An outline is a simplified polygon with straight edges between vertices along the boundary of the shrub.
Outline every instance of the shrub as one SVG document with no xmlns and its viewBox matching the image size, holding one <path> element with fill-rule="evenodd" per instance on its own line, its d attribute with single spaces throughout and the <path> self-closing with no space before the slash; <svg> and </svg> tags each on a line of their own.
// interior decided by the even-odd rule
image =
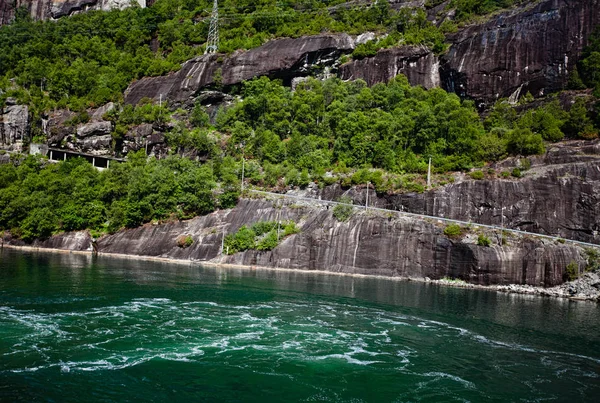
<svg viewBox="0 0 600 403">
<path fill-rule="evenodd" d="M 527 158 L 522 158 L 524 159 L 520 159 L 520 163 L 522 171 L 523 170 L 527 170 L 531 168 L 531 161 Z"/>
<path fill-rule="evenodd" d="M 478 237 L 477 241 L 477 245 L 482 246 L 489 247 L 491 244 L 491 242 L 489 238 L 482 234 L 481 233 Z"/>
<path fill-rule="evenodd" d="M 576 262 L 575 261 L 571 261 L 566 267 L 565 272 L 566 279 L 569 281 L 573 281 L 579 277 L 579 268 Z"/>
<path fill-rule="evenodd" d="M 333 210 L 333 216 L 339 221 L 344 222 L 348 220 L 352 216 L 353 212 L 352 200 L 348 196 L 344 196 L 340 198 L 339 203 L 343 203 L 335 206 Z"/>
<path fill-rule="evenodd" d="M 183 235 L 177 238 L 177 246 L 181 248 L 186 248 L 192 245 L 194 241 L 191 235 Z"/>
<path fill-rule="evenodd" d="M 501 173 L 501 177 L 505 179 L 508 179 L 511 175 L 512 174 L 508 171 L 502 171 Z"/>
<path fill-rule="evenodd" d="M 256 249 L 261 251 L 270 250 L 274 249 L 278 244 L 277 230 L 271 230 L 266 236 L 257 243 L 256 248 Z"/>
<path fill-rule="evenodd" d="M 463 230 L 461 226 L 457 224 L 449 224 L 444 230 L 444 235 L 448 236 L 450 238 L 458 238 L 463 234 Z"/>
<path fill-rule="evenodd" d="M 277 222 L 275 221 L 261 221 L 252 225 L 251 229 L 255 234 L 256 236 L 260 236 L 267 233 L 271 231 L 277 227 Z"/>
<path fill-rule="evenodd" d="M 284 236 L 286 236 L 298 233 L 300 232 L 300 230 L 297 226 L 295 222 L 291 221 L 287 223 L 284 228 Z"/>
<path fill-rule="evenodd" d="M 471 178 L 475 180 L 480 180 L 484 179 L 484 173 L 481 171 L 474 171 L 470 173 Z"/>
<path fill-rule="evenodd" d="M 593 271 L 597 270 L 600 266 L 600 254 L 597 249 L 591 248 L 586 248 L 585 251 L 587 262 L 586 271 Z"/>
<path fill-rule="evenodd" d="M 520 169 L 518 168 L 514 168 L 511 173 L 512 176 L 516 178 L 518 178 L 522 177 L 522 174 Z"/>
</svg>

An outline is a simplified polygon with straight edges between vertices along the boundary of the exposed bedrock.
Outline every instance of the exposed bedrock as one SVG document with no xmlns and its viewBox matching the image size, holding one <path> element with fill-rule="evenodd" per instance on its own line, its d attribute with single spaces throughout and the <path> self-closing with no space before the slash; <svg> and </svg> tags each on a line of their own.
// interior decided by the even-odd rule
<svg viewBox="0 0 600 403">
<path fill-rule="evenodd" d="M 29 120 L 29 111 L 27 105 L 16 105 L 10 97 L 5 108 L 0 107 L 0 147 L 5 148 L 12 148 L 19 149 L 24 140 L 28 137 L 30 125 Z"/>
<path fill-rule="evenodd" d="M 230 86 L 255 77 L 267 75 L 273 78 L 279 78 L 289 83 L 293 77 L 309 75 L 313 68 L 333 65 L 342 53 L 346 53 L 354 48 L 354 40 L 348 34 L 326 34 L 292 39 L 288 38 L 273 40 L 260 47 L 247 51 L 237 51 L 229 57 L 215 54 L 204 55 L 185 62 L 180 70 L 167 76 L 143 78 L 131 84 L 125 93 L 125 103 L 136 104 L 143 98 L 147 97 L 158 101 L 161 96 L 163 100 L 168 99 L 178 104 L 188 102 L 200 89 L 211 86 Z"/>
<path fill-rule="evenodd" d="M 13 21 L 15 15 L 15 11 L 21 7 L 27 8 L 31 17 L 35 20 L 43 20 L 54 19 L 74 14 L 81 11 L 101 9 L 102 10 L 109 10 L 115 8 L 123 8 L 131 5 L 131 0 L 0 0 L 0 26 L 8 24 Z M 142 7 L 146 7 L 146 0 L 135 0 Z"/>
<path fill-rule="evenodd" d="M 495 234 L 487 234 L 494 240 L 491 247 L 476 246 L 474 233 L 461 240 L 452 240 L 443 235 L 443 224 L 409 218 L 391 217 L 357 211 L 347 223 L 338 222 L 332 215 L 332 210 L 319 205 L 298 207 L 294 204 L 274 209 L 274 202 L 266 200 L 241 200 L 236 208 L 185 221 L 178 221 L 126 230 L 98 239 L 96 246 L 99 252 L 205 261 L 222 263 L 387 276 L 437 279 L 447 277 L 460 278 L 475 284 L 522 284 L 550 286 L 562 283 L 566 266 L 572 262 L 578 262 L 583 270 L 584 262 L 579 249 L 572 246 L 529 239 L 511 239 L 508 245 L 499 246 Z M 227 256 L 220 254 L 221 240 L 224 234 L 233 233 L 241 226 L 263 220 L 292 219 L 301 227 L 301 232 L 286 238 L 272 251 L 251 250 Z M 80 233 L 67 233 L 43 242 L 36 242 L 34 246 L 78 250 L 90 250 L 92 246 Z M 191 236 L 194 242 L 190 247 L 178 247 L 178 237 Z M 7 243 L 20 243 L 7 239 Z"/>
<path fill-rule="evenodd" d="M 344 80 L 350 80 L 363 79 L 370 86 L 388 81 L 399 74 L 404 74 L 412 85 L 421 85 L 428 89 L 441 86 L 439 69 L 440 71 L 439 59 L 428 49 L 424 47 L 412 46 L 403 46 L 405 47 L 385 49 L 378 52 L 376 56 L 359 60 L 352 61 L 341 66 L 339 70 L 340 77 Z"/>
<path fill-rule="evenodd" d="M 521 178 L 482 180 L 465 179 L 438 189 L 422 193 L 410 193 L 374 196 L 372 189 L 369 199 L 370 205 L 391 209 L 498 226 L 600 244 L 600 142 L 572 142 L 567 146 L 553 146 L 545 156 L 534 160 L 533 167 Z M 354 199 L 355 203 L 365 205 L 366 188 L 342 189 L 336 185 L 325 189 L 319 195 L 324 199 L 335 200 L 344 193 Z M 497 167 L 498 171 L 511 168 Z"/>
<path fill-rule="evenodd" d="M 570 72 L 577 61 L 591 33 L 600 22 L 600 0 L 544 0 L 532 7 L 527 5 L 523 8 L 499 14 L 483 24 L 467 27 L 450 38 L 452 44 L 447 55 L 443 56 L 442 79 L 444 88 L 465 97 L 469 97 L 488 104 L 498 98 L 509 96 L 519 89 L 523 95 L 529 90 L 536 97 L 565 87 Z"/>
</svg>

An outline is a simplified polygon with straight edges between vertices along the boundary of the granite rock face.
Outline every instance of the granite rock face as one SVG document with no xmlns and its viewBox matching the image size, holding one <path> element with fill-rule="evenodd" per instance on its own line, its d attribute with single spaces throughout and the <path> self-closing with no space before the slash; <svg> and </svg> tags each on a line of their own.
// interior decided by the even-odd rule
<svg viewBox="0 0 600 403">
<path fill-rule="evenodd" d="M 411 218 L 393 218 L 358 212 L 346 223 L 339 222 L 332 216 L 332 210 L 322 206 L 286 207 L 275 209 L 273 201 L 257 200 L 242 200 L 234 210 L 222 211 L 187 221 L 145 226 L 120 232 L 100 239 L 97 243 L 98 251 L 133 255 L 190 259 L 223 263 L 375 275 L 395 277 L 429 278 L 436 279 L 447 277 L 460 278 L 475 284 L 524 284 L 550 286 L 562 283 L 565 267 L 572 261 L 581 262 L 580 251 L 575 247 L 558 244 L 545 244 L 536 240 L 520 240 L 510 246 L 481 247 L 470 240 L 452 240 L 443 235 L 443 226 Z M 272 252 L 251 250 L 229 256 L 219 254 L 223 235 L 234 232 L 240 227 L 260 220 L 293 219 L 301 226 L 301 233 L 285 238 Z M 177 238 L 183 235 L 192 237 L 195 241 L 189 248 L 177 247 Z"/>
<path fill-rule="evenodd" d="M 472 180 L 465 174 L 455 182 L 435 190 L 420 193 L 382 194 L 375 196 L 372 190 L 369 196 L 369 205 L 389 209 L 491 225 L 600 244 L 600 141 L 573 141 L 551 147 L 543 157 L 530 157 L 532 168 L 524 172 L 524 176 L 518 179 L 511 177 L 507 179 Z M 355 204 L 365 205 L 366 191 L 365 187 L 344 189 L 334 185 L 308 197 L 336 200 L 344 194 L 352 198 Z M 494 166 L 497 174 L 504 170 L 510 171 L 520 163 L 517 158 Z"/>
<path fill-rule="evenodd" d="M 522 8 L 500 14 L 492 18 L 484 24 L 467 27 L 450 38 L 452 45 L 447 55 L 443 56 L 442 80 L 444 89 L 488 104 L 501 97 L 508 97 L 519 90 L 524 95 L 528 90 L 536 97 L 565 87 L 570 72 L 578 60 L 582 50 L 594 28 L 600 24 L 600 0 L 543 0 L 531 6 L 527 5 Z"/>
<path fill-rule="evenodd" d="M 352 61 L 341 66 L 339 70 L 339 76 L 344 80 L 352 80 L 361 79 L 367 82 L 369 86 L 379 83 L 385 83 L 399 74 L 404 74 L 408 79 L 411 85 L 421 85 L 427 89 L 441 86 L 439 59 L 430 50 L 425 47 L 409 46 L 403 46 L 405 47 L 385 49 L 378 52 L 376 56 L 359 60 Z"/>
<path fill-rule="evenodd" d="M 34 20 L 42 20 L 55 19 L 74 14 L 78 12 L 90 10 L 109 10 L 115 8 L 124 8 L 130 6 L 131 2 L 127 0 L 0 0 L 0 26 L 8 24 L 14 19 L 15 11 L 21 7 L 26 7 Z M 146 0 L 136 0 L 141 7 L 146 7 Z"/>
<path fill-rule="evenodd" d="M 21 105 L 9 104 L 9 105 L 0 110 L 0 146 L 18 146 L 29 134 L 29 111 L 27 105 Z"/>
<path fill-rule="evenodd" d="M 239 51 L 228 57 L 213 54 L 200 56 L 185 63 L 179 71 L 162 77 L 147 77 L 131 84 L 125 93 L 125 103 L 136 104 L 145 97 L 158 101 L 161 96 L 163 100 L 167 99 L 177 104 L 190 102 L 199 90 L 211 86 L 231 86 L 252 78 L 265 75 L 289 82 L 295 77 L 309 75 L 312 68 L 332 65 L 342 53 L 346 53 L 354 49 L 354 42 L 350 36 L 345 34 L 326 34 L 293 39 L 286 38 L 271 41 L 260 47 L 247 51 Z"/>
</svg>

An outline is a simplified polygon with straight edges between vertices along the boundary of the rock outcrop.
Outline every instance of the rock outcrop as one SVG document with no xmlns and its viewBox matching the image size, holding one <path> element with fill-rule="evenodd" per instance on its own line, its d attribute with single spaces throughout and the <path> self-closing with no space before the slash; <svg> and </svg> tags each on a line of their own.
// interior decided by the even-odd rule
<svg viewBox="0 0 600 403">
<path fill-rule="evenodd" d="M 29 111 L 27 105 L 17 105 L 13 102 L 9 101 L 7 106 L 2 109 L 0 107 L 0 145 L 4 148 L 12 148 L 19 147 L 29 134 Z"/>
<path fill-rule="evenodd" d="M 442 80 L 444 88 L 462 96 L 489 103 L 501 97 L 508 97 L 519 89 L 524 95 L 528 90 L 536 97 L 565 87 L 570 72 L 577 61 L 591 33 L 600 23 L 600 0 L 544 0 L 537 3 L 499 14 L 483 24 L 467 27 L 450 38 L 452 45 L 447 55 L 443 56 Z"/>
<path fill-rule="evenodd" d="M 336 221 L 331 211 L 322 206 L 300 206 L 294 205 L 274 209 L 274 202 L 263 200 L 241 200 L 235 209 L 216 213 L 186 221 L 178 221 L 126 230 L 99 239 L 95 245 L 99 253 L 110 253 L 245 265 L 399 277 L 440 279 L 446 277 L 459 278 L 474 284 L 522 284 L 538 286 L 553 286 L 563 283 L 566 265 L 576 261 L 582 271 L 586 263 L 577 247 L 525 238 L 513 240 L 507 245 L 500 246 L 496 238 L 492 247 L 476 246 L 473 233 L 462 240 L 451 240 L 443 234 L 443 225 L 412 218 L 387 216 L 370 213 L 358 212 L 346 223 Z M 286 238 L 272 251 L 251 250 L 231 255 L 220 255 L 222 237 L 258 220 L 293 219 L 301 226 L 301 232 Z M 91 250 L 91 239 L 69 233 L 34 245 L 75 250 Z M 177 240 L 182 236 L 191 236 L 194 242 L 188 247 L 180 247 Z M 9 239 L 7 243 L 19 244 Z"/>
<path fill-rule="evenodd" d="M 247 51 L 239 51 L 228 57 L 215 54 L 204 55 L 186 62 L 178 72 L 166 76 L 144 78 L 130 85 L 125 94 L 125 103 L 136 104 L 145 97 L 158 101 L 161 97 L 177 104 L 190 102 L 199 90 L 211 86 L 215 87 L 235 85 L 252 78 L 265 75 L 291 83 L 291 78 L 309 75 L 311 69 L 332 65 L 342 53 L 346 53 L 354 49 L 354 42 L 350 36 L 345 34 L 326 34 L 293 39 L 286 38 L 271 41 L 260 47 Z"/>
<path fill-rule="evenodd" d="M 340 67 L 339 72 L 340 77 L 344 80 L 352 80 L 361 79 L 367 82 L 369 86 L 379 83 L 385 83 L 399 74 L 404 74 L 408 79 L 411 85 L 421 85 L 428 89 L 441 86 L 439 59 L 427 47 L 407 46 L 403 47 L 386 49 L 379 51 L 376 56 L 359 60 L 355 60 L 345 64 Z"/>
<path fill-rule="evenodd" d="M 42 20 L 55 19 L 73 14 L 77 12 L 89 10 L 109 10 L 115 8 L 124 8 L 130 6 L 131 2 L 127 0 L 0 0 L 0 26 L 8 24 L 13 20 L 17 9 L 21 7 L 26 7 L 31 17 L 35 20 Z M 135 0 L 142 7 L 146 7 L 146 0 Z"/>
<path fill-rule="evenodd" d="M 474 180 L 465 175 L 458 181 L 435 190 L 422 193 L 380 194 L 377 198 L 371 193 L 369 200 L 370 205 L 383 208 L 491 225 L 600 244 L 600 141 L 573 141 L 559 145 L 555 145 L 542 157 L 529 157 L 533 167 L 524 173 L 524 177 L 504 179 L 499 177 L 483 180 Z M 356 204 L 365 205 L 366 190 L 362 187 L 345 190 L 335 185 L 311 196 L 335 201 L 343 194 L 352 198 Z M 497 174 L 504 170 L 510 171 L 520 161 L 515 159 L 493 167 Z"/>
</svg>

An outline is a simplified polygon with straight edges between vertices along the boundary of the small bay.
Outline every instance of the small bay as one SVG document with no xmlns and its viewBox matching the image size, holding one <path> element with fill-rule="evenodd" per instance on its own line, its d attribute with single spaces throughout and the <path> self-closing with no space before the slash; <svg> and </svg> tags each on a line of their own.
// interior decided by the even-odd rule
<svg viewBox="0 0 600 403">
<path fill-rule="evenodd" d="M 70 254 L 36 253 L 0 249 L 0 401 L 99 402 L 150 401 L 333 401 L 337 402 L 540 401 L 596 401 L 600 393 L 600 308 L 596 303 L 516 295 L 414 282 L 302 272 L 204 267 L 196 263 L 180 264 Z"/>
</svg>

